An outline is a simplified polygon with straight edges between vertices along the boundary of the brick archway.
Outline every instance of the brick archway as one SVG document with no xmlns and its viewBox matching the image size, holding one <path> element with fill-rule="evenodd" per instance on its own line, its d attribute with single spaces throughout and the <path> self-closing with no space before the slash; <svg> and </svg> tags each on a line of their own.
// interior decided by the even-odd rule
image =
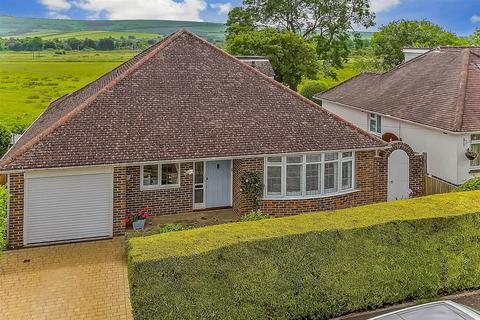
<svg viewBox="0 0 480 320">
<path fill-rule="evenodd" d="M 378 186 L 378 195 L 379 199 L 387 199 L 387 193 L 388 159 L 395 150 L 402 150 L 409 156 L 409 171 L 410 175 L 409 180 L 409 187 L 412 191 L 412 197 L 424 196 L 425 192 L 426 159 L 426 154 L 420 154 L 415 152 L 410 145 L 400 141 L 393 141 L 395 142 L 390 142 L 387 148 L 379 152 L 379 158 L 376 167 L 377 174 L 381 175 L 385 178 L 380 181 L 385 181 L 385 185 Z"/>
</svg>

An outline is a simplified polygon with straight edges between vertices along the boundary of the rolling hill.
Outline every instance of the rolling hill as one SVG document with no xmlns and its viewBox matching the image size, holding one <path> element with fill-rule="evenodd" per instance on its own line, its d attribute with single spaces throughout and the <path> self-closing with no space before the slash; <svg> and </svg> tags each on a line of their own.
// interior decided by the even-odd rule
<svg viewBox="0 0 480 320">
<path fill-rule="evenodd" d="M 109 36 L 116 37 L 134 35 L 138 38 L 147 38 L 156 37 L 156 35 L 168 35 L 181 28 L 185 28 L 202 37 L 212 42 L 220 42 L 224 40 L 225 25 L 220 23 L 180 21 L 158 20 L 63 20 L 57 19 L 25 18 L 6 16 L 0 16 L 0 37 L 7 37 L 11 36 L 15 37 L 38 36 L 44 38 L 60 38 L 71 37 L 82 38 L 88 37 L 92 38 L 91 34 L 96 33 L 103 32 L 102 37 Z"/>
</svg>

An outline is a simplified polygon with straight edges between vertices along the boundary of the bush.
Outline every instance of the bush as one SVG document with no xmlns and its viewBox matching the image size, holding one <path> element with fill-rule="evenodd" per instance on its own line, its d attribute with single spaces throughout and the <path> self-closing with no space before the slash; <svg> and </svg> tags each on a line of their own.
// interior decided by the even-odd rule
<svg viewBox="0 0 480 320">
<path fill-rule="evenodd" d="M 1 125 L 0 126 L 0 158 L 7 152 L 10 146 L 11 140 L 11 132 L 5 127 Z"/>
<path fill-rule="evenodd" d="M 241 217 L 241 221 L 255 221 L 262 220 L 268 218 L 268 216 L 264 215 L 261 210 L 252 210 L 250 213 L 246 214 Z"/>
<path fill-rule="evenodd" d="M 157 233 L 162 234 L 160 233 L 165 233 L 177 231 L 192 229 L 194 227 L 192 226 L 188 226 L 180 224 L 168 224 L 166 225 L 161 227 L 156 230 Z"/>
<path fill-rule="evenodd" d="M 263 181 L 263 177 L 261 173 L 256 171 L 245 172 L 241 177 L 241 189 L 246 198 L 251 201 L 255 210 L 257 209 L 260 200 L 263 194 L 263 190 L 264 186 Z"/>
<path fill-rule="evenodd" d="M 474 178 L 467 181 L 460 186 L 455 189 L 455 191 L 459 192 L 464 191 L 469 191 L 480 190 L 480 177 L 476 177 L 478 178 Z"/>
<path fill-rule="evenodd" d="M 6 222 L 7 212 L 8 194 L 6 188 L 2 186 L 0 186 L 0 256 L 6 242 Z"/>
<path fill-rule="evenodd" d="M 129 268 L 131 295 L 135 319 L 326 319 L 355 311 L 375 308 L 405 300 L 424 298 L 480 287 L 480 253 L 478 249 L 480 236 L 480 207 L 479 192 L 446 194 L 323 213 L 307 214 L 284 218 L 228 224 L 139 238 L 130 239 Z"/>
<path fill-rule="evenodd" d="M 300 90 L 300 94 L 305 97 L 315 102 L 319 101 L 312 98 L 316 94 L 326 90 L 328 88 L 327 84 L 321 81 L 306 81 L 302 86 Z"/>
</svg>

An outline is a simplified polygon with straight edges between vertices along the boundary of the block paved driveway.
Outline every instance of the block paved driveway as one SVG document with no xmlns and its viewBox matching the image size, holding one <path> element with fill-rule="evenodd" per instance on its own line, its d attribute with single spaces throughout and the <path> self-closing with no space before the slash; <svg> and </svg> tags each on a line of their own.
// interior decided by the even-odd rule
<svg viewBox="0 0 480 320">
<path fill-rule="evenodd" d="M 123 248 L 123 238 L 116 238 L 112 240 L 107 240 L 32 248 L 6 252 L 0 259 L 0 316 L 1 320 L 12 319 L 18 320 L 25 319 L 132 319 L 127 274 L 126 260 Z"/>
</svg>

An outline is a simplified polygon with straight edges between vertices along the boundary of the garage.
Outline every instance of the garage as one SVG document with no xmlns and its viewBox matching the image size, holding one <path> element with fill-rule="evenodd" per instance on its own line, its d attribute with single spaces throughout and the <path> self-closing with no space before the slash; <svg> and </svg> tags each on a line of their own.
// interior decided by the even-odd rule
<svg viewBox="0 0 480 320">
<path fill-rule="evenodd" d="M 82 240 L 92 238 L 100 238 L 111 237 L 113 233 L 113 168 L 89 169 L 47 170 L 26 172 L 25 177 L 24 237 L 24 245 L 53 242 Z"/>
</svg>

